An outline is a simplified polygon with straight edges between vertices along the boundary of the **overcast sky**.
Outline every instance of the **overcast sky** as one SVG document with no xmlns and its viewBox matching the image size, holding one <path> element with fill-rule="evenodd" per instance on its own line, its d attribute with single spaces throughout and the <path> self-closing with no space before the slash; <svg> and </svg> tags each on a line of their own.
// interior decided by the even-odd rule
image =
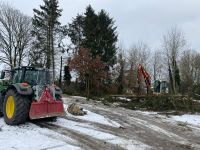
<svg viewBox="0 0 200 150">
<path fill-rule="evenodd" d="M 60 6 L 63 10 L 61 20 L 62 24 L 67 24 L 78 13 L 83 13 L 87 5 L 91 4 L 95 11 L 99 11 L 101 9 L 105 9 L 116 22 L 117 30 L 119 35 L 119 39 L 124 45 L 127 48 L 131 47 L 132 44 L 138 41 L 142 41 L 148 44 L 152 50 L 157 49 L 161 46 L 163 34 L 165 34 L 172 26 L 176 26 L 181 29 L 184 33 L 189 46 L 199 51 L 200 51 L 200 0 L 60 0 Z M 30 16 L 33 16 L 32 8 L 39 8 L 39 4 L 43 4 L 43 0 L 2 0 L 11 4 L 15 7 L 19 9 L 24 13 Z"/>
</svg>

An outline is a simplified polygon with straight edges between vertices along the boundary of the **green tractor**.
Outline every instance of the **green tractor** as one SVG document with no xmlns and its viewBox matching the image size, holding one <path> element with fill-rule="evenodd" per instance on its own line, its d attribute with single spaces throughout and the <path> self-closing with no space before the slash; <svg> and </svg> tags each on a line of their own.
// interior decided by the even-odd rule
<svg viewBox="0 0 200 150">
<path fill-rule="evenodd" d="M 52 117 L 50 118 L 64 115 L 64 109 L 62 100 L 61 96 L 61 92 L 60 88 L 53 84 L 52 83 L 50 73 L 48 69 L 31 67 L 23 66 L 25 67 L 19 67 L 14 69 L 10 71 L 8 70 L 2 71 L 1 75 L 0 84 L 0 116 L 3 116 L 6 123 L 10 125 L 16 125 L 26 122 L 27 118 L 34 119 Z"/>
</svg>

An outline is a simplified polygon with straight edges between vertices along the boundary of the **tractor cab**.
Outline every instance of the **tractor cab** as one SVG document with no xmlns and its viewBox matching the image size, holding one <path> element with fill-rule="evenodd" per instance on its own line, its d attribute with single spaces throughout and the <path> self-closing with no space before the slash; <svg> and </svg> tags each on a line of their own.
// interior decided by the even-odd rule
<svg viewBox="0 0 200 150">
<path fill-rule="evenodd" d="M 47 69 L 31 67 L 19 67 L 12 70 L 12 83 L 27 83 L 32 86 L 39 85 L 44 85 L 51 84 L 51 80 L 52 82 L 50 75 L 50 71 Z"/>
<path fill-rule="evenodd" d="M 11 76 L 11 71 L 9 70 L 2 70 L 0 76 L 0 80 L 10 80 Z"/>
<path fill-rule="evenodd" d="M 0 94 L 1 92 L 6 90 L 10 83 L 11 75 L 11 71 L 9 70 L 2 70 L 0 74 Z"/>
</svg>

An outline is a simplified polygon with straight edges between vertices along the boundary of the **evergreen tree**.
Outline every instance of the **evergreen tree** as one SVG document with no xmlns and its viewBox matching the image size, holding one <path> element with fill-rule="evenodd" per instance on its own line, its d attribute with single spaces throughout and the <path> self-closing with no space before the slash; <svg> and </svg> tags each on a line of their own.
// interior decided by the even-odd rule
<svg viewBox="0 0 200 150">
<path fill-rule="evenodd" d="M 56 56 L 55 49 L 55 42 L 56 38 L 55 38 L 58 33 L 60 28 L 60 24 L 59 20 L 58 20 L 61 15 L 62 10 L 58 8 L 58 0 L 42 0 L 44 1 L 44 5 L 40 6 L 40 10 L 36 9 L 33 9 L 34 13 L 34 16 L 32 21 L 33 27 L 32 35 L 35 37 L 35 40 L 33 44 L 33 48 L 37 49 L 39 53 L 44 53 L 44 61 L 46 61 L 45 66 L 48 68 L 53 68 L 53 79 L 55 76 L 55 54 Z"/>
<path fill-rule="evenodd" d="M 98 42 L 96 43 L 98 47 L 97 48 L 98 54 L 102 55 L 102 60 L 110 65 L 114 64 L 116 60 L 115 53 L 116 55 L 116 44 L 117 40 L 116 27 L 114 26 L 114 22 L 112 18 L 109 17 L 108 13 L 105 12 L 105 10 L 100 10 L 102 11 L 98 14 L 99 22 L 98 20 L 99 25 L 98 38 Z"/>
<path fill-rule="evenodd" d="M 88 48 L 92 51 L 89 51 L 93 54 L 92 55 L 94 59 L 97 55 L 98 53 L 98 36 L 99 32 L 98 28 L 99 30 L 98 21 L 98 17 L 95 13 L 95 12 L 91 6 L 90 4 L 86 9 L 84 20 L 83 29 L 83 34 L 85 38 L 83 40 L 83 47 Z"/>
<path fill-rule="evenodd" d="M 71 41 L 74 47 L 73 52 L 77 52 L 77 50 L 79 50 L 82 44 L 83 40 L 83 16 L 78 14 L 76 17 L 76 18 L 73 19 L 72 23 L 69 23 L 68 25 L 67 34 L 71 39 Z"/>
<path fill-rule="evenodd" d="M 176 87 L 178 91 L 179 93 L 180 91 L 181 80 L 180 76 L 179 69 L 177 65 L 177 62 L 176 64 L 175 75 Z"/>
<path fill-rule="evenodd" d="M 64 66 L 64 80 L 66 85 L 70 85 L 71 81 L 71 75 L 69 70 L 69 66 Z"/>
<path fill-rule="evenodd" d="M 169 75 L 170 89 L 170 93 L 171 91 L 174 95 L 174 91 L 173 80 L 172 71 L 170 65 L 168 65 L 168 71 Z"/>
<path fill-rule="evenodd" d="M 70 37 L 71 41 L 75 46 L 76 48 L 79 47 L 89 48 L 93 58 L 95 58 L 99 55 L 104 63 L 105 62 L 107 65 L 111 66 L 115 63 L 116 57 L 116 44 L 117 40 L 116 27 L 114 26 L 114 22 L 112 18 L 109 17 L 108 13 L 107 13 L 103 10 L 101 10 L 97 15 L 91 6 L 90 5 L 86 8 L 86 12 L 82 15 L 78 15 L 68 26 L 68 36 Z"/>
</svg>

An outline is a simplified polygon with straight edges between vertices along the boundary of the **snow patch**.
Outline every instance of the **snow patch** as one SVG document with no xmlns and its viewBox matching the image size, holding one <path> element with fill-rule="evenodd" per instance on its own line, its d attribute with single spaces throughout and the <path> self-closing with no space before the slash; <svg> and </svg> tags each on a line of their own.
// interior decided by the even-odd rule
<svg viewBox="0 0 200 150">
<path fill-rule="evenodd" d="M 97 130 L 94 126 L 84 123 L 76 122 L 60 118 L 59 118 L 56 123 L 56 124 L 69 129 L 72 130 L 76 131 L 76 132 L 84 134 L 100 140 L 106 141 L 106 142 L 117 145 L 128 150 L 132 150 L 136 149 L 139 150 L 147 149 L 151 148 L 147 145 L 139 141 L 134 140 L 130 140 L 119 137 L 112 134 L 100 131 Z"/>
<path fill-rule="evenodd" d="M 72 98 L 73 99 L 81 99 L 86 100 L 87 98 L 86 97 L 78 96 L 72 96 L 63 98 L 64 99 Z"/>
<path fill-rule="evenodd" d="M 144 114 L 145 115 L 157 115 L 158 113 L 159 112 L 146 111 L 135 110 L 135 112 Z"/>
<path fill-rule="evenodd" d="M 26 149 L 32 150 L 49 149 L 53 148 L 54 149 L 65 149 L 78 150 L 81 148 L 68 144 L 73 142 L 75 143 L 77 142 L 68 137 L 63 136 L 53 131 L 43 128 L 41 128 L 31 123 L 27 123 L 23 125 L 17 126 L 10 126 L 6 125 L 2 117 L 0 120 L 0 129 L 1 127 L 0 134 L 0 149 L 13 150 L 13 149 L 24 150 L 28 150 Z"/>
<path fill-rule="evenodd" d="M 193 125 L 200 126 L 200 115 L 194 115 L 184 114 L 186 115 L 178 116 L 171 116 L 171 117 L 173 120 L 182 122 L 187 123 Z"/>
<path fill-rule="evenodd" d="M 130 102 L 131 100 L 131 99 L 123 97 L 118 97 L 118 99 L 125 101 L 126 101 Z"/>
<path fill-rule="evenodd" d="M 88 112 L 87 113 L 87 114 L 83 116 L 76 116 L 72 115 L 69 113 L 67 111 L 68 105 L 66 104 L 64 104 L 65 111 L 66 111 L 68 116 L 69 116 L 80 119 L 92 122 L 94 122 L 106 125 L 115 127 L 119 128 L 121 125 L 118 123 L 110 119 L 98 114 L 92 112 L 88 110 L 83 109 Z"/>
</svg>

